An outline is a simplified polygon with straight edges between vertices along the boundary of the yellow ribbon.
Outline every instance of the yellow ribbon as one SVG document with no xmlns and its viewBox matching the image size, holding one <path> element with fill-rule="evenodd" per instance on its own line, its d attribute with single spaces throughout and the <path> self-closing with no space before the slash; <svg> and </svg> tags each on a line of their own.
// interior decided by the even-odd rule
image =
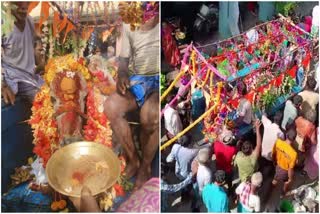
<svg viewBox="0 0 320 214">
<path fill-rule="evenodd" d="M 193 76 L 197 75 L 196 74 L 196 52 L 193 50 L 191 54 L 191 58 L 193 70 L 192 71 Z"/>
<path fill-rule="evenodd" d="M 207 82 L 210 75 L 212 73 L 210 69 L 209 68 L 206 74 L 205 80 L 201 83 L 200 88 L 203 88 L 206 83 Z"/>
</svg>

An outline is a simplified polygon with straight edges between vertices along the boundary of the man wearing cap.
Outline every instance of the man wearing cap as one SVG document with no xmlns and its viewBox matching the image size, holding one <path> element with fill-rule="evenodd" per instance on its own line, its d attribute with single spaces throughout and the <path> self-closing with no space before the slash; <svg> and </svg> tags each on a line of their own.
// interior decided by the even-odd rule
<svg viewBox="0 0 320 214">
<path fill-rule="evenodd" d="M 236 192 L 236 193 L 239 197 L 237 212 L 241 213 L 244 212 L 260 212 L 260 198 L 258 195 L 258 188 L 261 186 L 263 179 L 261 172 L 255 172 L 251 177 L 251 182 L 243 182 L 237 187 Z"/>
<path fill-rule="evenodd" d="M 216 166 L 217 170 L 221 170 L 225 171 L 226 175 L 226 180 L 228 187 L 228 194 L 232 193 L 231 192 L 233 175 L 233 167 L 232 163 L 234 158 L 237 153 L 237 148 L 233 145 L 234 139 L 234 135 L 233 137 L 232 132 L 228 132 L 228 134 L 224 135 L 222 141 L 223 142 L 219 141 L 214 142 L 212 146 L 216 159 Z"/>
<path fill-rule="evenodd" d="M 228 209 L 229 203 L 228 198 L 226 193 L 224 190 L 223 186 L 225 182 L 226 177 L 225 176 L 225 172 L 222 170 L 217 170 L 215 174 L 214 173 L 215 178 L 215 182 L 213 183 L 207 184 L 204 188 L 202 194 L 202 198 L 208 212 L 220 213 L 224 213 L 229 212 L 229 207 Z"/>
</svg>

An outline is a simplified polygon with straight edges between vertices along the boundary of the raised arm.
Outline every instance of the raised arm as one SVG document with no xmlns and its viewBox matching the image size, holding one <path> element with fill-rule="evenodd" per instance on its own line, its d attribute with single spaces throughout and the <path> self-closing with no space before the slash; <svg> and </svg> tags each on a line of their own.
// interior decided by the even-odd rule
<svg viewBox="0 0 320 214">
<path fill-rule="evenodd" d="M 262 139 L 260 130 L 261 122 L 258 120 L 257 119 L 255 123 L 256 133 L 256 146 L 254 151 L 253 151 L 256 156 L 260 156 L 261 152 L 262 144 Z"/>
</svg>

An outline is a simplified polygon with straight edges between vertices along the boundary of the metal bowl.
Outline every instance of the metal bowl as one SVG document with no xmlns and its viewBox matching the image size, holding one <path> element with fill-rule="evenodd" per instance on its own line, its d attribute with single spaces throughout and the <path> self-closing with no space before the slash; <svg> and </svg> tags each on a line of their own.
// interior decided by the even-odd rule
<svg viewBox="0 0 320 214">
<path fill-rule="evenodd" d="M 84 141 L 82 142 L 76 142 L 63 147 L 54 153 L 49 160 L 46 167 L 46 173 L 48 181 L 52 188 L 64 195 L 75 197 L 80 197 L 82 187 L 86 186 L 91 190 L 93 195 L 96 195 L 110 188 L 116 182 L 120 175 L 120 162 L 118 158 L 110 148 L 98 143 Z"/>
</svg>

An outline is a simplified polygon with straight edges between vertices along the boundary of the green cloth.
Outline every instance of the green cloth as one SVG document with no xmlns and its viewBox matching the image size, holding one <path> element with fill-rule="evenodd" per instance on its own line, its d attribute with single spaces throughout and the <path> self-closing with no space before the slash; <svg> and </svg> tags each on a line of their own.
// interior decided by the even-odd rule
<svg viewBox="0 0 320 214">
<path fill-rule="evenodd" d="M 254 173 L 257 166 L 257 160 L 258 158 L 256 154 L 252 153 L 252 154 L 248 156 L 244 155 L 244 153 L 240 151 L 239 151 L 236 156 L 234 163 L 234 164 L 238 166 L 239 174 L 240 181 L 243 182 Z"/>
<path fill-rule="evenodd" d="M 229 64 L 229 61 L 226 59 L 224 60 L 220 63 L 217 64 L 217 68 L 220 73 L 223 74 L 223 75 L 228 77 L 230 74 L 230 73 L 227 68 Z"/>
</svg>

